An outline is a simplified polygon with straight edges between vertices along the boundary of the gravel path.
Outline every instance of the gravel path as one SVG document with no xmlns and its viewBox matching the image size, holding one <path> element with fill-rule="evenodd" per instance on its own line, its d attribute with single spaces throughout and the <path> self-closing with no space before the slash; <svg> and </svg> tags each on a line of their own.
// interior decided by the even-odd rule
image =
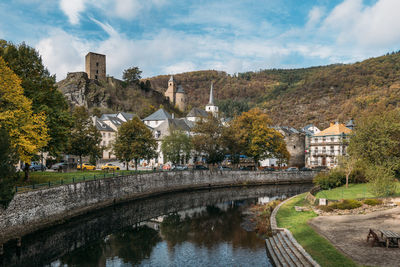
<svg viewBox="0 0 400 267">
<path fill-rule="evenodd" d="M 400 233 L 400 207 L 392 209 L 374 212 L 364 215 L 347 215 L 325 216 L 320 216 L 312 219 L 308 222 L 317 232 L 327 238 L 336 247 L 356 262 L 360 264 L 371 266 L 400 266 L 400 248 L 396 248 L 372 247 L 365 242 L 370 228 L 374 228 L 390 230 Z"/>
</svg>

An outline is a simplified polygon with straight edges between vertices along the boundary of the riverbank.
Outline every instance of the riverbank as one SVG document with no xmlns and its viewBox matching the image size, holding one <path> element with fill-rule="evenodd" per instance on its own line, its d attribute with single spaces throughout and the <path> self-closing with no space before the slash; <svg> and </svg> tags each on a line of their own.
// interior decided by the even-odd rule
<svg viewBox="0 0 400 267">
<path fill-rule="evenodd" d="M 358 266 L 351 259 L 345 256 L 334 247 L 329 241 L 318 234 L 308 223 L 309 220 L 318 216 L 312 209 L 311 205 L 305 200 L 305 194 L 300 194 L 282 205 L 277 213 L 276 218 L 278 227 L 290 230 L 297 241 L 310 255 L 310 256 L 322 266 L 330 266 L 334 267 L 339 266 Z M 295 210 L 295 206 L 300 206 L 309 209 L 309 211 L 303 211 L 299 212 Z"/>
<path fill-rule="evenodd" d="M 166 193 L 209 188 L 227 187 L 249 185 L 266 185 L 311 183 L 315 173 L 311 172 L 277 172 L 233 171 L 182 171 L 178 172 L 146 173 L 86 181 L 25 192 L 16 194 L 6 210 L 0 210 L 0 244 L 6 240 L 18 237 L 41 228 L 59 223 L 69 218 L 83 214 L 93 210 L 100 209 L 121 202 L 164 194 Z"/>
</svg>

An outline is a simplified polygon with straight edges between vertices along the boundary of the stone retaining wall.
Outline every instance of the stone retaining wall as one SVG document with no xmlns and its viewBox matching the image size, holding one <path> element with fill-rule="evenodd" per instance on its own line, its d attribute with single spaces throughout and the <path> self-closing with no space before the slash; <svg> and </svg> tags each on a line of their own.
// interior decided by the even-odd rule
<svg viewBox="0 0 400 267">
<path fill-rule="evenodd" d="M 93 210 L 131 199 L 140 198 L 169 192 L 187 190 L 209 187 L 216 187 L 261 184 L 280 184 L 303 183 L 312 182 L 315 172 L 267 172 L 223 171 L 183 171 L 176 172 L 148 173 L 116 177 L 92 181 L 83 182 L 16 194 L 6 210 L 0 211 L 0 243 L 12 238 L 18 237 L 43 227 L 52 225 L 71 217 Z"/>
</svg>

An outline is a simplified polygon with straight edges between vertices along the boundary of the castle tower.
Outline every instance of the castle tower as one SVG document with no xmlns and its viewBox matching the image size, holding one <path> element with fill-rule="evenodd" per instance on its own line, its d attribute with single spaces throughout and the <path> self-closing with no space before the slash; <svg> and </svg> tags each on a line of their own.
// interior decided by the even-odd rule
<svg viewBox="0 0 400 267">
<path fill-rule="evenodd" d="M 167 90 L 164 95 L 168 98 L 170 103 L 174 105 L 175 105 L 176 98 L 175 100 L 176 87 L 173 78 L 172 74 L 168 82 L 168 86 Z"/>
<path fill-rule="evenodd" d="M 218 113 L 218 105 L 217 107 L 214 103 L 213 92 L 213 83 L 211 83 L 210 93 L 209 102 L 206 106 L 205 109 L 207 112 L 210 112 L 215 115 L 216 114 Z"/>
<path fill-rule="evenodd" d="M 106 80 L 106 56 L 104 55 L 91 52 L 90 52 L 86 55 L 85 60 L 85 66 L 86 72 L 89 78 L 89 79 L 102 80 Z"/>
<path fill-rule="evenodd" d="M 184 111 L 186 107 L 186 93 L 184 91 L 182 86 L 180 85 L 179 85 L 176 92 L 175 97 L 175 105 L 182 111 Z"/>
</svg>

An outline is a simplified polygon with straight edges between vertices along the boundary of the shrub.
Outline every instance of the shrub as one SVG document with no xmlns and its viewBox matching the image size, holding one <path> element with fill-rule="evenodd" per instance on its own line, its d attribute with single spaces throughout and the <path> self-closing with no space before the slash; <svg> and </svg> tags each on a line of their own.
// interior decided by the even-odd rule
<svg viewBox="0 0 400 267">
<path fill-rule="evenodd" d="M 317 174 L 313 180 L 314 184 L 318 185 L 322 188 L 320 189 L 326 190 L 332 188 L 338 187 L 344 184 L 346 180 L 345 175 L 343 171 L 337 169 L 333 169 L 328 172 L 321 172 Z"/>
<path fill-rule="evenodd" d="M 379 199 L 365 199 L 363 202 L 363 203 L 368 205 L 373 206 L 379 205 L 383 203 L 383 201 Z"/>
<path fill-rule="evenodd" d="M 349 177 L 349 182 L 352 183 L 366 183 L 366 177 L 365 170 L 363 168 L 359 167 L 356 167 L 351 173 Z"/>
<path fill-rule="evenodd" d="M 330 208 L 335 209 L 345 210 L 350 209 L 354 209 L 362 206 L 362 204 L 360 201 L 351 199 L 347 199 L 340 202 L 335 202 L 329 205 Z"/>
<path fill-rule="evenodd" d="M 394 171 L 386 166 L 372 165 L 367 170 L 366 174 L 367 178 L 371 185 L 370 190 L 372 194 L 378 197 L 384 197 L 392 195 L 396 192 L 397 183 L 394 175 Z"/>
</svg>

